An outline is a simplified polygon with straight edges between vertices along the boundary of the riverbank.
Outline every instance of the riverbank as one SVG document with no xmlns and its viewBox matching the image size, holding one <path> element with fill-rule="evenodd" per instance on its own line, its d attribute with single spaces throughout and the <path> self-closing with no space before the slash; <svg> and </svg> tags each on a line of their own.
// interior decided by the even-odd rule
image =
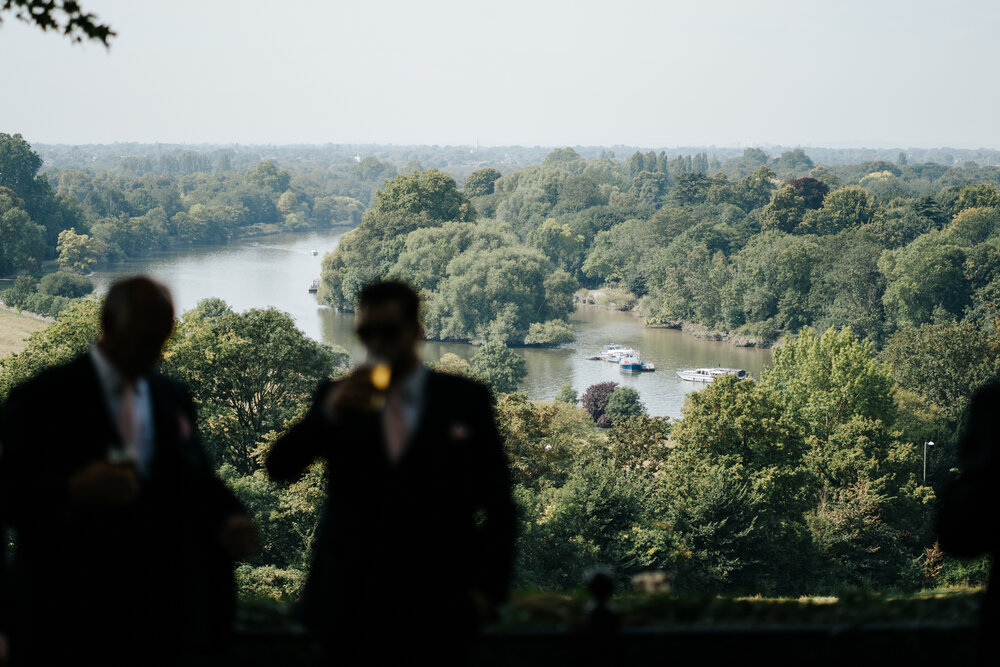
<svg viewBox="0 0 1000 667">
<path fill-rule="evenodd" d="M 752 336 L 736 331 L 721 331 L 712 329 L 696 323 L 680 320 L 657 323 L 643 322 L 647 328 L 658 328 L 679 330 L 684 333 L 703 340 L 727 342 L 735 347 L 748 348 L 768 349 L 776 345 L 780 339 L 773 341 L 762 337 Z"/>
<path fill-rule="evenodd" d="M 575 306 L 628 313 L 637 318 L 642 318 L 644 327 L 678 330 L 701 340 L 721 342 L 726 342 L 736 347 L 766 349 L 773 347 L 780 339 L 774 340 L 759 336 L 753 336 L 737 331 L 728 331 L 716 330 L 697 323 L 681 320 L 672 320 L 661 322 L 650 322 L 645 320 L 640 300 L 623 288 L 602 288 L 598 289 L 580 289 L 574 295 Z"/>
</svg>

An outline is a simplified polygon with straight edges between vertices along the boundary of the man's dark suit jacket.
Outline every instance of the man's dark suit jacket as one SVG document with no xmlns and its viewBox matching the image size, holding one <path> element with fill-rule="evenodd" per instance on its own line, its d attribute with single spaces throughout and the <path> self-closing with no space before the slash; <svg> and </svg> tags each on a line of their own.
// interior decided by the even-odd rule
<svg viewBox="0 0 1000 667">
<path fill-rule="evenodd" d="M 983 629 L 981 634 L 979 664 L 988 665 L 1000 664 L 1000 540 L 1000 384 L 994 383 L 979 389 L 971 400 L 967 411 L 964 432 L 958 447 L 961 464 L 961 475 L 947 486 L 942 494 L 936 526 L 940 546 L 949 554 L 963 558 L 974 558 L 986 555 L 992 556 L 991 575 L 982 608 Z"/>
<path fill-rule="evenodd" d="M 12 390 L 0 416 L 0 486 L 9 521 L 17 530 L 17 549 L 14 563 L 21 646 L 35 663 L 57 658 L 53 653 L 70 649 L 78 659 L 92 649 L 99 655 L 148 649 L 142 661 L 154 662 L 201 640 L 232 608 L 232 570 L 217 542 L 218 531 L 227 516 L 244 510 L 216 476 L 198 440 L 195 409 L 184 388 L 159 374 L 148 377 L 153 415 L 153 453 L 147 477 L 141 482 L 139 497 L 130 505 L 114 509 L 77 507 L 68 501 L 68 479 L 90 463 L 107 459 L 109 449 L 122 446 L 119 432 L 109 412 L 92 360 L 86 354 L 64 365 L 50 369 Z M 84 644 L 67 648 L 73 641 Z"/>
<path fill-rule="evenodd" d="M 335 383 L 326 383 L 317 390 L 312 408 L 304 419 L 273 444 L 265 465 L 275 480 L 295 480 L 316 457 L 327 460 L 328 500 L 316 539 L 312 569 L 303 600 L 307 620 L 329 641 L 338 642 L 384 627 L 389 643 L 406 633 L 470 635 L 475 626 L 468 590 L 477 588 L 495 602 L 505 601 L 513 559 L 515 520 L 507 463 L 496 427 L 489 392 L 483 385 L 463 378 L 430 371 L 427 376 L 419 423 L 398 463 L 389 463 L 379 412 L 342 418 L 333 424 L 322 412 L 322 405 Z"/>
</svg>

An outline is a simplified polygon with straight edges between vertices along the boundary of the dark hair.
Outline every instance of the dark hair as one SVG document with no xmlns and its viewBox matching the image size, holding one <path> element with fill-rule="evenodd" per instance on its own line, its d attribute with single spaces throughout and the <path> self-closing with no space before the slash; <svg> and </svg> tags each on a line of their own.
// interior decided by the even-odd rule
<svg viewBox="0 0 1000 667">
<path fill-rule="evenodd" d="M 174 312 L 170 292 L 164 285 L 145 276 L 138 275 L 119 280 L 112 284 L 105 296 L 101 314 L 101 326 L 104 331 L 113 331 L 123 326 L 133 326 L 136 320 L 144 320 L 165 332 L 164 338 L 171 332 L 174 320 Z"/>
<path fill-rule="evenodd" d="M 405 318 L 410 322 L 419 323 L 419 316 L 420 298 L 417 292 L 409 285 L 403 282 L 394 280 L 388 280 L 368 284 L 360 293 L 358 297 L 358 307 L 378 306 L 393 303 L 399 304 Z"/>
</svg>

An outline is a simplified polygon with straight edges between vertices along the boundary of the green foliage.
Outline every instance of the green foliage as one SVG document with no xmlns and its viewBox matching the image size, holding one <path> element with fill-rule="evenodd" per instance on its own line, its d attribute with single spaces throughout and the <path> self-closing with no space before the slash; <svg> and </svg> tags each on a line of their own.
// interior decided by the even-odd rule
<svg viewBox="0 0 1000 667">
<path fill-rule="evenodd" d="M 776 192 L 771 200 L 761 213 L 760 222 L 762 230 L 767 231 L 773 230 L 791 233 L 798 227 L 806 210 L 805 200 L 796 188 L 790 185 L 786 185 Z"/>
<path fill-rule="evenodd" d="M 598 564 L 613 564 L 617 574 L 627 576 L 650 569 L 661 569 L 673 559 L 676 548 L 670 531 L 646 505 L 647 483 L 640 473 L 615 466 L 606 458 L 596 457 L 574 468 L 563 485 L 542 489 L 538 494 L 522 488 L 515 495 L 522 518 L 515 583 L 566 589 L 577 585 L 587 570 Z"/>
<path fill-rule="evenodd" d="M 995 183 L 984 183 L 976 185 L 969 185 L 962 188 L 959 192 L 955 202 L 953 210 L 957 213 L 970 208 L 978 208 L 982 207 L 991 208 L 1000 207 L 1000 191 Z"/>
<path fill-rule="evenodd" d="M 555 265 L 573 275 L 577 275 L 580 271 L 584 260 L 586 248 L 586 238 L 581 234 L 575 234 L 567 223 L 560 224 L 550 217 L 530 235 L 532 244 L 545 254 Z"/>
<path fill-rule="evenodd" d="M 560 388 L 560 391 L 555 400 L 559 402 L 563 402 L 575 405 L 578 403 L 578 392 L 572 388 L 572 384 L 568 382 Z"/>
<path fill-rule="evenodd" d="M 38 291 L 45 294 L 74 298 L 84 297 L 94 291 L 94 286 L 91 280 L 83 276 L 64 272 L 57 272 L 44 275 L 38 284 Z"/>
<path fill-rule="evenodd" d="M 54 317 L 70 306 L 78 297 L 92 292 L 93 286 L 88 279 L 72 274 L 55 273 L 46 275 L 40 283 L 30 276 L 18 276 L 11 288 L 3 293 L 3 298 L 6 305 L 20 310 L 43 316 Z M 67 275 L 68 281 L 62 277 Z"/>
<path fill-rule="evenodd" d="M 342 238 L 337 248 L 324 258 L 319 295 L 320 300 L 341 309 L 352 310 L 357 295 L 366 284 L 391 275 L 414 279 L 416 284 L 437 283 L 455 251 L 451 243 L 459 242 L 457 235 L 468 228 L 452 227 L 443 233 L 453 238 L 423 235 L 417 237 L 406 247 L 407 235 L 416 231 L 439 227 L 450 222 L 465 223 L 474 220 L 475 212 L 468 200 L 457 188 L 454 179 L 440 171 L 433 169 L 394 177 L 377 193 L 372 207 L 363 214 L 361 224 Z M 393 268 L 402 257 L 402 265 Z"/>
<path fill-rule="evenodd" d="M 403 280 L 426 292 L 433 292 L 446 277 L 449 263 L 462 252 L 469 248 L 475 237 L 475 227 L 474 223 L 452 222 L 441 226 L 416 230 L 406 235 L 403 248 L 394 265 L 389 271 L 390 276 Z"/>
<path fill-rule="evenodd" d="M 975 390 L 1000 377 L 1000 341 L 995 330 L 978 328 L 974 323 L 945 322 L 901 330 L 890 338 L 882 354 L 895 382 L 898 386 L 923 398 L 945 414 L 951 423 L 956 424 Z"/>
<path fill-rule="evenodd" d="M 959 317 L 970 300 L 970 286 L 965 269 L 966 251 L 961 247 L 951 242 L 951 237 L 942 232 L 931 232 L 921 236 L 905 247 L 885 252 L 879 262 L 879 268 L 886 277 L 887 283 L 883 301 L 888 316 L 899 326 L 917 326 L 933 322 L 940 317 L 949 319 Z"/>
<path fill-rule="evenodd" d="M 621 417 L 614 420 L 613 426 L 608 433 L 608 450 L 616 465 L 646 469 L 655 473 L 666 460 L 669 452 L 667 441 L 670 431 L 669 418 L 653 417 L 641 412 L 634 415 Z"/>
<path fill-rule="evenodd" d="M 81 273 L 87 273 L 106 258 L 107 247 L 104 242 L 85 234 L 77 234 L 73 229 L 61 231 L 58 237 L 58 263 L 62 269 L 74 271 Z"/>
<path fill-rule="evenodd" d="M 478 250 L 472 249 L 456 257 L 448 266 L 448 275 L 430 301 L 426 326 L 429 336 L 445 340 L 487 340 L 498 339 L 508 343 L 517 344 L 524 342 L 532 323 L 566 318 L 572 309 L 576 282 L 565 271 L 553 270 L 547 259 L 538 251 L 521 246 Z M 553 345 L 565 337 L 565 328 L 542 324 L 542 329 L 536 331 L 536 341 Z M 547 338 L 537 338 L 546 333 Z"/>
<path fill-rule="evenodd" d="M 894 586 L 898 587 L 915 586 L 915 574 L 911 567 L 921 546 L 927 538 L 930 518 L 929 503 L 934 496 L 928 488 L 916 486 L 915 474 L 919 465 L 919 454 L 915 445 L 900 440 L 898 432 L 891 431 L 882 421 L 855 417 L 837 426 L 825 441 L 815 441 L 807 458 L 807 465 L 818 472 L 821 486 L 818 506 L 807 516 L 817 550 L 830 563 L 832 580 L 862 587 Z"/>
<path fill-rule="evenodd" d="M 478 197 L 493 194 L 496 182 L 502 175 L 498 170 L 491 168 L 485 168 L 476 171 L 469 175 L 464 184 L 463 189 L 463 193 L 468 197 Z"/>
<path fill-rule="evenodd" d="M 529 345 L 552 346 L 572 342 L 575 338 L 572 328 L 566 321 L 559 319 L 554 319 L 543 323 L 534 322 L 530 325 L 528 333 L 524 338 L 524 344 Z"/>
<path fill-rule="evenodd" d="M 898 414 L 891 375 L 877 363 L 870 343 L 857 340 L 849 329 L 829 330 L 820 338 L 807 329 L 775 350 L 774 368 L 765 374 L 764 380 L 806 436 L 805 468 L 817 477 L 818 501 L 806 516 L 813 543 L 832 583 L 847 581 L 856 586 L 886 585 L 899 586 L 915 585 L 914 572 L 909 568 L 928 533 L 930 515 L 926 505 L 934 496 L 928 488 L 917 485 L 919 454 L 914 444 L 901 439 L 901 433 L 894 428 Z"/>
<path fill-rule="evenodd" d="M 260 467 L 253 455 L 262 434 L 281 431 L 285 424 L 307 404 L 317 384 L 347 365 L 347 353 L 313 341 L 296 328 L 291 316 L 273 309 L 253 309 L 237 314 L 219 299 L 207 299 L 183 315 L 164 353 L 163 370 L 188 385 L 198 407 L 206 447 L 217 462 L 230 464 L 239 473 L 248 474 Z"/>
<path fill-rule="evenodd" d="M 14 205 L 13 197 L 0 193 L 0 276 L 38 267 L 45 249 L 45 231 L 43 227 L 34 223 L 24 209 Z"/>
<path fill-rule="evenodd" d="M 562 402 L 529 401 L 524 394 L 499 394 L 496 403 L 497 426 L 503 440 L 514 484 L 536 490 L 548 485 L 557 485 L 565 482 L 573 464 L 599 447 L 600 435 L 583 410 Z"/>
<path fill-rule="evenodd" d="M 821 210 L 829 215 L 833 231 L 838 231 L 865 224 L 870 223 L 880 214 L 880 210 L 871 194 L 861 187 L 849 186 L 834 191 L 825 196 Z"/>
<path fill-rule="evenodd" d="M 73 302 L 59 314 L 55 322 L 46 328 L 31 335 L 24 350 L 0 359 L 0 401 L 6 400 L 12 388 L 47 368 L 67 362 L 86 351 L 96 338 L 99 328 L 99 302 L 87 299 L 82 299 Z"/>
<path fill-rule="evenodd" d="M 326 494 L 326 474 L 322 463 L 316 463 L 309 467 L 300 479 L 288 485 L 281 485 L 271 482 L 264 470 L 259 468 L 248 474 L 241 474 L 228 464 L 221 466 L 219 474 L 247 509 L 257 525 L 260 536 L 260 550 L 250 564 L 278 568 L 280 572 L 304 573 L 311 566 L 314 540 Z M 262 435 L 260 444 L 253 454 L 258 463 L 262 462 L 279 433 L 273 431 Z M 296 587 L 301 585 L 301 575 L 294 575 Z M 283 426 L 282 430 L 293 422 L 294 418 Z"/>
<path fill-rule="evenodd" d="M 623 420 L 641 415 L 645 413 L 645 408 L 639 398 L 638 392 L 633 387 L 616 387 L 610 395 L 605 409 L 605 413 L 612 426 Z"/>
<path fill-rule="evenodd" d="M 373 205 L 365 215 L 377 237 L 383 240 L 411 231 L 419 225 L 405 222 L 407 217 L 419 218 L 435 224 L 425 223 L 418 226 L 435 226 L 448 221 L 469 222 L 474 221 L 475 213 L 466 196 L 459 191 L 452 177 L 436 169 L 431 169 L 412 174 L 398 176 L 386 182 L 385 187 L 377 193 Z"/>
<path fill-rule="evenodd" d="M 449 352 L 444 354 L 437 362 L 431 362 L 427 363 L 428 367 L 439 372 L 447 373 L 464 377 L 474 377 L 470 363 L 454 354 Z"/>
<path fill-rule="evenodd" d="M 813 478 L 799 466 L 805 447 L 800 429 L 786 416 L 777 397 L 766 385 L 729 376 L 718 379 L 703 391 L 688 395 L 682 420 L 672 427 L 673 445 L 665 468 L 665 488 L 670 489 L 669 521 L 690 556 L 679 568 L 684 587 L 729 587 L 748 592 L 795 589 L 801 586 L 810 566 L 811 554 L 803 518 Z"/>
<path fill-rule="evenodd" d="M 831 329 L 819 336 L 807 329 L 786 339 L 784 344 L 774 350 L 773 367 L 764 372 L 763 383 L 777 392 L 792 418 L 807 432 L 820 438 L 828 437 L 835 427 L 857 417 L 893 424 L 896 418 L 892 376 L 877 362 L 871 343 L 857 338 L 850 329 Z"/>
<path fill-rule="evenodd" d="M 259 163 L 254 171 L 250 172 L 246 175 L 246 181 L 250 184 L 258 188 L 279 194 L 283 193 L 288 189 L 291 179 L 289 172 L 281 170 L 275 162 L 271 160 L 266 160 Z"/>
<path fill-rule="evenodd" d="M 527 374 L 527 365 L 524 357 L 510 350 L 503 342 L 492 341 L 483 344 L 473 357 L 470 363 L 472 374 L 493 388 L 494 392 L 501 393 L 514 393 Z"/>
<path fill-rule="evenodd" d="M 294 569 L 281 569 L 271 565 L 255 567 L 246 562 L 237 566 L 234 573 L 238 595 L 241 601 L 256 600 L 264 599 L 289 603 L 299 598 L 306 582 L 306 571 Z"/>
</svg>

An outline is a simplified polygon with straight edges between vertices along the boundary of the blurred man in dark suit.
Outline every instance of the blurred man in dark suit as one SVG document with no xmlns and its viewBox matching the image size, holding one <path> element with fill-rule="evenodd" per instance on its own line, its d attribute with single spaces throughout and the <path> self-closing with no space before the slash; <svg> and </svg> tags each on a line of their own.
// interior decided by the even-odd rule
<svg viewBox="0 0 1000 667">
<path fill-rule="evenodd" d="M 103 664 L 172 664 L 187 658 L 212 626 L 232 609 L 232 559 L 248 557 L 254 549 L 255 527 L 237 500 L 216 477 L 198 439 L 195 409 L 184 388 L 153 371 L 175 322 L 172 304 L 166 288 L 147 278 L 135 277 L 115 283 L 107 293 L 101 315 L 101 335 L 89 352 L 64 365 L 49 369 L 14 389 L 3 408 L 0 431 L 3 453 L 0 466 L 3 500 L 18 537 L 14 567 L 18 585 L 18 623 L 24 626 L 11 647 L 31 664 L 61 664 L 70 660 Z"/>
<path fill-rule="evenodd" d="M 964 429 L 959 445 L 961 475 L 947 487 L 942 495 L 937 522 L 937 532 L 940 544 L 945 552 L 961 558 L 975 558 L 988 555 L 993 559 L 988 587 L 982 606 L 982 625 L 979 649 L 979 665 L 1000 665 L 1000 588 L 997 564 L 1000 553 L 1000 384 L 994 383 L 981 388 L 973 397 L 967 410 Z"/>
<path fill-rule="evenodd" d="M 465 662 L 474 631 L 506 597 L 513 556 L 515 520 L 506 461 L 496 427 L 488 388 L 471 380 L 430 371 L 420 361 L 417 348 L 421 335 L 418 295 L 403 283 L 385 282 L 367 287 L 360 296 L 356 331 L 369 353 L 369 362 L 342 379 L 320 386 L 308 415 L 274 444 L 266 463 L 274 480 L 295 480 L 315 458 L 327 461 L 328 501 L 316 541 L 314 561 L 304 600 L 307 619 L 324 640 L 330 661 L 340 664 L 403 664 L 429 658 L 437 666 Z"/>
</svg>

